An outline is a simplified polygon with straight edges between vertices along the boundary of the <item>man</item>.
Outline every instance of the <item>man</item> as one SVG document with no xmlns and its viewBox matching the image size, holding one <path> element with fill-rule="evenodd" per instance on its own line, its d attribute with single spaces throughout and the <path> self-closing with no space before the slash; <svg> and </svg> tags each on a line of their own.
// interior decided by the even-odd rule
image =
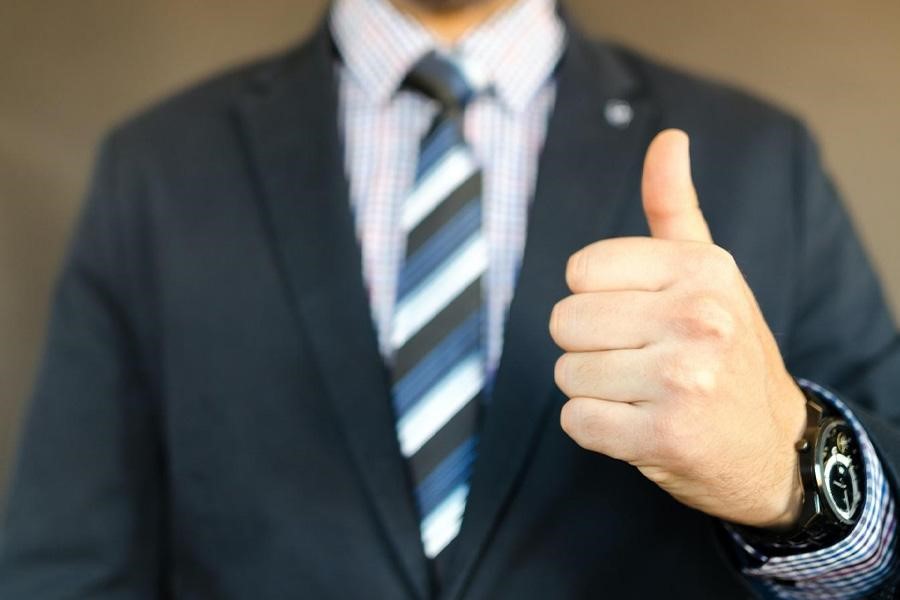
<svg viewBox="0 0 900 600">
<path fill-rule="evenodd" d="M 900 463 L 897 391 L 900 387 L 900 342 L 874 276 L 804 129 L 792 118 L 733 91 L 689 77 L 625 51 L 589 41 L 546 0 L 337 0 L 326 23 L 297 50 L 208 81 L 117 128 L 103 146 L 92 190 L 56 294 L 49 339 L 12 487 L 0 553 L 0 598 L 731 598 L 761 596 L 805 598 L 891 597 L 894 576 L 896 468 Z"/>
</svg>

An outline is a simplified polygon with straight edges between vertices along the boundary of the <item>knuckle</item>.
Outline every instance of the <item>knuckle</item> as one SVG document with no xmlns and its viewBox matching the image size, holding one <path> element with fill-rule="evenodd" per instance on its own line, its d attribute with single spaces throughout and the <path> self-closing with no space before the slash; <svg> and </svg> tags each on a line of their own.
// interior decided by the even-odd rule
<svg viewBox="0 0 900 600">
<path fill-rule="evenodd" d="M 565 343 L 568 337 L 570 332 L 577 329 L 578 312 L 577 301 L 572 295 L 558 302 L 554 307 L 551 316 L 551 334 L 558 343 Z"/>
<path fill-rule="evenodd" d="M 722 247 L 717 245 L 711 245 L 712 253 L 718 257 L 718 260 L 721 267 L 731 270 L 735 270 L 737 266 L 734 256 L 729 251 Z"/>
<path fill-rule="evenodd" d="M 577 443 L 588 450 L 593 446 L 596 440 L 602 439 L 603 433 L 603 422 L 599 415 L 591 410 L 586 400 L 571 400 L 564 405 L 561 414 L 561 425 L 564 431 Z"/>
<path fill-rule="evenodd" d="M 563 354 L 557 359 L 554 370 L 554 378 L 557 385 L 564 393 L 568 393 L 571 381 L 570 374 L 570 364 L 571 360 L 568 354 Z"/>
<path fill-rule="evenodd" d="M 694 398 L 711 394 L 716 389 L 717 377 L 716 371 L 708 366 L 699 362 L 690 362 L 679 355 L 666 361 L 661 370 L 661 377 L 663 388 L 667 394 L 678 399 Z"/>
<path fill-rule="evenodd" d="M 589 267 L 589 260 L 584 249 L 571 255 L 567 261 L 566 272 L 566 282 L 570 290 L 574 291 L 584 289 L 587 284 L 587 278 Z"/>
<path fill-rule="evenodd" d="M 561 312 L 564 310 L 562 306 L 563 301 L 559 301 L 554 306 L 551 312 L 549 328 L 551 336 L 555 341 L 559 342 L 562 331 L 561 321 L 562 317 Z"/>
<path fill-rule="evenodd" d="M 718 388 L 718 375 L 715 369 L 705 366 L 693 370 L 693 375 L 691 379 L 692 396 L 699 397 L 708 397 L 714 394 Z"/>
<path fill-rule="evenodd" d="M 701 261 L 704 273 L 716 277 L 729 277 L 734 274 L 737 270 L 736 262 L 732 254 L 720 246 L 714 245 L 709 245 L 704 248 L 703 257 Z"/>
<path fill-rule="evenodd" d="M 679 354 L 663 361 L 661 366 L 659 375 L 662 386 L 669 395 L 680 396 L 685 389 L 688 379 L 687 372 L 689 368 Z"/>
<path fill-rule="evenodd" d="M 681 312 L 681 328 L 690 338 L 719 342 L 727 342 L 733 338 L 737 327 L 734 315 L 718 298 L 710 294 L 699 294 L 689 298 Z"/>
<path fill-rule="evenodd" d="M 579 437 L 580 419 L 580 404 L 574 400 L 570 400 L 563 405 L 560 416 L 560 423 L 563 430 L 571 437 L 577 441 Z"/>
<path fill-rule="evenodd" d="M 594 446 L 596 441 L 603 439 L 604 435 L 604 420 L 596 413 L 589 410 L 584 410 L 581 419 L 580 429 L 581 429 L 581 436 L 585 443 Z"/>
</svg>

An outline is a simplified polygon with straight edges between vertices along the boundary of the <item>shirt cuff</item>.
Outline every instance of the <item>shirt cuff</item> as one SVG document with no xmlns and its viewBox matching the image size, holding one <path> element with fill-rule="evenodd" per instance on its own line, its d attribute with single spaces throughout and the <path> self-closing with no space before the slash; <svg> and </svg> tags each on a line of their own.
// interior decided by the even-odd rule
<svg viewBox="0 0 900 600">
<path fill-rule="evenodd" d="M 895 565 L 895 530 L 896 524 L 894 500 L 880 461 L 870 440 L 859 421 L 848 407 L 832 393 L 819 385 L 803 379 L 798 379 L 798 385 L 813 393 L 840 413 L 852 426 L 861 447 L 865 477 L 865 499 L 860 518 L 849 534 L 837 543 L 822 549 L 785 556 L 769 557 L 744 540 L 732 527 L 727 529 L 752 566 L 743 567 L 743 572 L 775 597 L 789 599 L 814 599 L 819 600 L 860 598 L 876 592 L 891 576 Z"/>
</svg>

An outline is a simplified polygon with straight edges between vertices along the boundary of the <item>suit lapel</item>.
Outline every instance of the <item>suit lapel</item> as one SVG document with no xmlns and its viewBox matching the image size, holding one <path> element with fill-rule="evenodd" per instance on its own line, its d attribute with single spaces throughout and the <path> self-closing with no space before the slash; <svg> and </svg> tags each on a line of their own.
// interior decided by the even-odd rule
<svg viewBox="0 0 900 600">
<path fill-rule="evenodd" d="M 418 522 L 396 436 L 387 375 L 379 352 L 363 281 L 360 253 L 355 235 L 337 126 L 337 92 L 333 66 L 334 58 L 327 26 L 323 26 L 309 43 L 260 78 L 257 87 L 243 95 L 238 108 L 239 120 L 262 193 L 262 209 L 275 243 L 276 256 L 315 357 L 359 473 L 385 536 L 415 596 L 424 597 L 428 594 L 427 566 L 420 543 Z"/>
<path fill-rule="evenodd" d="M 548 334 L 549 315 L 554 304 L 568 294 L 563 275 L 567 259 L 574 251 L 594 241 L 614 234 L 627 200 L 636 199 L 643 153 L 653 132 L 654 112 L 647 101 L 637 95 L 636 83 L 613 52 L 592 44 L 570 29 L 569 43 L 557 74 L 557 98 L 540 162 L 536 191 L 529 217 L 527 241 L 517 288 L 510 307 L 503 352 L 492 397 L 486 415 L 464 520 L 456 545 L 445 598 L 459 598 L 502 514 L 546 419 L 557 419 L 556 390 L 553 380 L 554 364 L 560 353 Z M 611 127 L 605 114 L 608 100 L 627 99 L 634 115 L 627 127 Z"/>
</svg>

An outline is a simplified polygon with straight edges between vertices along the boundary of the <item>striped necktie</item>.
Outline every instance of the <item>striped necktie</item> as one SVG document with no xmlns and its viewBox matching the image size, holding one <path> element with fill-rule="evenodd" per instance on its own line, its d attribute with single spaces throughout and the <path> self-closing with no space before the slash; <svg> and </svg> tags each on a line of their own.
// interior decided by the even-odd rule
<svg viewBox="0 0 900 600">
<path fill-rule="evenodd" d="M 406 237 L 405 258 L 399 276 L 391 339 L 393 359 L 393 395 L 401 453 L 407 458 L 420 517 L 420 532 L 426 556 L 441 564 L 441 554 L 458 534 L 462 520 L 477 443 L 477 418 L 485 381 L 484 311 L 482 281 L 487 265 L 487 249 L 482 229 L 482 174 L 462 136 L 462 115 L 467 102 L 475 95 L 461 69 L 448 59 L 431 52 L 412 69 L 405 84 L 438 101 L 440 110 L 421 144 L 415 184 L 403 202 L 401 223 Z"/>
</svg>

